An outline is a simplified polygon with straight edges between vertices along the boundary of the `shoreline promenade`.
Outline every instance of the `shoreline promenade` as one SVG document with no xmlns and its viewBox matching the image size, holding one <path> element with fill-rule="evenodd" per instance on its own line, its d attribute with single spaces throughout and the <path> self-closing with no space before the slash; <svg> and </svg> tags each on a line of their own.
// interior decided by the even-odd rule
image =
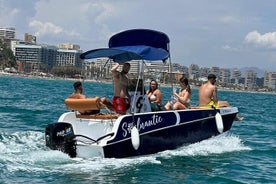
<svg viewBox="0 0 276 184">
<path fill-rule="evenodd" d="M 90 79 L 72 78 L 54 77 L 40 76 L 21 74 L 10 73 L 4 72 L 0 72 L 0 77 L 20 77 L 33 79 L 37 79 L 54 80 L 67 80 L 74 81 L 79 80 L 85 82 L 97 82 L 109 84 L 112 84 L 112 80 L 102 80 Z M 239 92 L 252 93 L 268 94 L 272 94 L 275 95 L 276 93 L 276 91 L 260 91 L 248 90 L 232 89 L 228 87 L 223 87 L 217 86 L 218 90 L 223 91 Z M 177 83 L 173 84 L 159 83 L 160 87 L 165 87 L 169 88 L 173 86 L 178 86 L 178 84 Z M 200 87 L 192 84 L 191 83 L 191 88 L 193 89 L 197 89 Z M 147 86 L 146 83 L 145 86 Z"/>
</svg>

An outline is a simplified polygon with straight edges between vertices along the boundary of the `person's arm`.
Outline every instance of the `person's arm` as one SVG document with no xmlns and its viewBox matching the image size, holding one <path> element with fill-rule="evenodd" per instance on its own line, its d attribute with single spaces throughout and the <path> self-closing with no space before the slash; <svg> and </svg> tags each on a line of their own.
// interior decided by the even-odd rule
<svg viewBox="0 0 276 184">
<path fill-rule="evenodd" d="M 156 96 L 156 100 L 154 102 L 158 104 L 161 104 L 162 100 L 162 94 L 160 90 L 154 90 L 156 91 L 154 95 Z"/>
<path fill-rule="evenodd" d="M 177 100 L 183 104 L 185 104 L 187 102 L 189 95 L 189 94 L 186 90 L 179 93 L 179 94 L 175 93 L 174 95 L 179 99 Z M 183 97 L 182 95 L 180 95 L 180 93 L 184 93 Z"/>
<path fill-rule="evenodd" d="M 116 63 L 111 69 L 111 73 L 116 73 L 117 71 L 118 66 L 119 68 L 119 63 Z"/>
<path fill-rule="evenodd" d="M 217 92 L 217 88 L 215 87 L 214 86 L 213 95 L 212 97 L 214 98 L 212 99 L 216 104 L 218 101 Z"/>
</svg>

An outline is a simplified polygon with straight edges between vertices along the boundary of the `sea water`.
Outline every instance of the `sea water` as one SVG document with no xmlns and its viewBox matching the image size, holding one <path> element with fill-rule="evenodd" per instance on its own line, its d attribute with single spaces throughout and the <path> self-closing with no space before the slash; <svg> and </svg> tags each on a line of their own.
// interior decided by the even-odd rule
<svg viewBox="0 0 276 184">
<path fill-rule="evenodd" d="M 228 132 L 212 138 L 173 150 L 160 152 L 160 153 L 132 158 L 117 159 L 111 158 L 93 158 L 89 159 L 71 158 L 61 152 L 48 149 L 45 145 L 44 130 L 47 124 L 56 121 L 63 112 L 67 111 L 63 100 L 73 92 L 73 80 L 55 80 L 0 76 L 0 183 L 100 183 L 231 183 L 276 183 L 276 141 L 275 137 L 276 131 L 276 115 L 275 110 L 276 96 L 272 94 L 266 94 L 245 92 L 219 91 L 219 98 L 229 101 L 231 105 L 239 108 L 239 114 L 245 118 L 242 122 L 234 122 L 232 129 Z M 112 96 L 112 84 L 83 81 L 84 92 L 88 97 L 99 96 L 105 96 L 110 100 Z M 160 86 L 163 93 L 163 103 L 167 102 L 171 96 L 170 88 Z M 197 105 L 197 89 L 192 89 L 192 105 Z"/>
</svg>

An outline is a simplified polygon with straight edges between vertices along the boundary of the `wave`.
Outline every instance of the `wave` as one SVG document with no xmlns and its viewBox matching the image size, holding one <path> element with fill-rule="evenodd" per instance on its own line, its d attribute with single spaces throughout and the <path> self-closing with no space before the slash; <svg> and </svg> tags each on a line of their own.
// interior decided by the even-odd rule
<svg viewBox="0 0 276 184">
<path fill-rule="evenodd" d="M 244 145 L 242 140 L 237 136 L 229 133 L 227 132 L 228 133 L 221 134 L 215 137 L 192 144 L 186 146 L 182 146 L 182 147 L 176 150 L 170 151 L 172 150 L 162 152 L 161 155 L 165 157 L 178 156 L 209 156 L 215 154 L 221 154 L 230 152 L 234 152 L 251 150 L 251 148 L 247 146 Z"/>
<path fill-rule="evenodd" d="M 29 172 L 53 172 L 60 173 L 58 172 L 67 173 L 91 173 L 91 171 L 105 171 L 111 169 L 118 168 L 133 167 L 138 165 L 151 164 L 162 164 L 162 159 L 167 159 L 173 157 L 178 157 L 209 156 L 213 154 L 221 154 L 229 152 L 234 152 L 247 150 L 251 150 L 251 148 L 245 146 L 239 137 L 226 133 L 200 142 L 185 146 L 180 147 L 179 149 L 166 151 L 155 154 L 131 158 L 118 159 L 106 158 L 93 158 L 89 159 L 71 158 L 67 155 L 59 151 L 54 151 L 49 149 L 45 146 L 44 133 L 33 131 L 29 131 L 25 132 L 16 132 L 12 134 L 0 133 L 0 149 L 1 155 L 0 162 L 6 164 L 6 172 L 24 171 Z"/>
</svg>

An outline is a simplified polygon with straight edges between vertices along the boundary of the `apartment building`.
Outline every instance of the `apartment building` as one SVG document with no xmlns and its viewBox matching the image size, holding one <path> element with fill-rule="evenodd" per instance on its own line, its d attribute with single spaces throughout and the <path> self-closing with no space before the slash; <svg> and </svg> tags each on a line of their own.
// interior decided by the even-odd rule
<svg viewBox="0 0 276 184">
<path fill-rule="evenodd" d="M 218 67 L 213 67 L 210 69 L 210 73 L 215 74 L 217 78 L 218 81 L 222 80 L 220 78 L 220 68 Z"/>
<path fill-rule="evenodd" d="M 220 69 L 219 72 L 219 76 L 220 82 L 226 84 L 226 83 L 230 83 L 231 77 L 231 73 L 230 69 Z"/>
<path fill-rule="evenodd" d="M 29 73 L 31 72 L 46 71 L 46 72 L 50 71 L 56 60 L 56 48 L 52 46 L 42 45 L 32 45 L 18 44 L 16 45 L 15 46 L 15 54 L 16 60 L 19 64 L 20 67 L 18 68 L 19 72 L 25 72 Z"/>
<path fill-rule="evenodd" d="M 110 78 L 110 72 L 111 68 L 117 63 L 110 61 L 112 62 L 107 62 L 109 58 L 97 58 L 99 59 L 88 60 L 84 61 L 83 66 L 83 70 L 87 72 L 85 74 L 87 78 L 93 78 L 97 77 Z M 156 78 L 161 77 L 157 75 L 161 75 L 163 73 L 167 73 L 168 71 L 168 64 L 164 64 L 162 61 L 158 62 L 145 62 L 145 65 L 140 68 L 139 61 L 137 60 L 128 61 L 130 62 L 131 67 L 129 72 L 129 76 L 137 76 L 137 75 L 139 71 L 143 71 L 147 74 L 156 76 Z M 121 71 L 121 66 L 119 66 L 118 70 Z"/>
<path fill-rule="evenodd" d="M 24 39 L 26 43 L 32 44 L 36 44 L 36 36 L 26 33 L 25 34 Z"/>
<path fill-rule="evenodd" d="M 257 77 L 257 73 L 253 70 L 249 70 L 245 73 L 245 77 L 244 86 L 246 90 L 253 90 L 256 86 Z"/>
<path fill-rule="evenodd" d="M 77 50 L 59 49 L 55 46 L 47 45 L 25 44 L 27 43 L 22 41 L 15 44 L 14 48 L 14 52 L 16 59 L 16 60 L 19 64 L 19 72 L 28 72 L 26 73 L 42 71 L 47 73 L 50 72 L 53 66 L 71 66 L 82 67 L 82 60 L 80 59 L 80 55 L 82 52 L 81 50 Z"/>
<path fill-rule="evenodd" d="M 234 84 L 238 84 L 241 77 L 241 71 L 237 69 L 234 69 L 232 72 L 232 79 L 234 80 Z"/>
<path fill-rule="evenodd" d="M 199 66 L 195 64 L 191 64 L 189 67 L 188 71 L 189 73 L 189 79 L 195 79 L 199 78 L 199 73 L 200 67 Z"/>
<path fill-rule="evenodd" d="M 80 50 L 80 46 L 75 44 L 69 43 L 62 43 L 64 44 L 59 44 L 58 47 L 59 49 L 72 50 Z"/>
<path fill-rule="evenodd" d="M 210 72 L 210 68 L 205 67 L 201 67 L 203 68 L 200 68 L 199 73 L 199 77 L 203 79 L 203 78 L 207 80 L 207 77 Z"/>
<path fill-rule="evenodd" d="M 15 39 L 15 32 L 16 34 L 15 28 L 11 27 L 12 28 L 0 28 L 0 38 L 9 39 Z"/>
<path fill-rule="evenodd" d="M 83 52 L 80 50 L 72 50 L 62 49 L 58 49 L 57 51 L 55 65 L 58 66 L 71 66 L 82 67 L 82 60 L 80 58 L 80 54 Z"/>
<path fill-rule="evenodd" d="M 275 91 L 276 89 L 276 72 L 268 72 L 266 71 L 264 75 L 264 87 L 268 87 L 267 88 Z"/>
</svg>

